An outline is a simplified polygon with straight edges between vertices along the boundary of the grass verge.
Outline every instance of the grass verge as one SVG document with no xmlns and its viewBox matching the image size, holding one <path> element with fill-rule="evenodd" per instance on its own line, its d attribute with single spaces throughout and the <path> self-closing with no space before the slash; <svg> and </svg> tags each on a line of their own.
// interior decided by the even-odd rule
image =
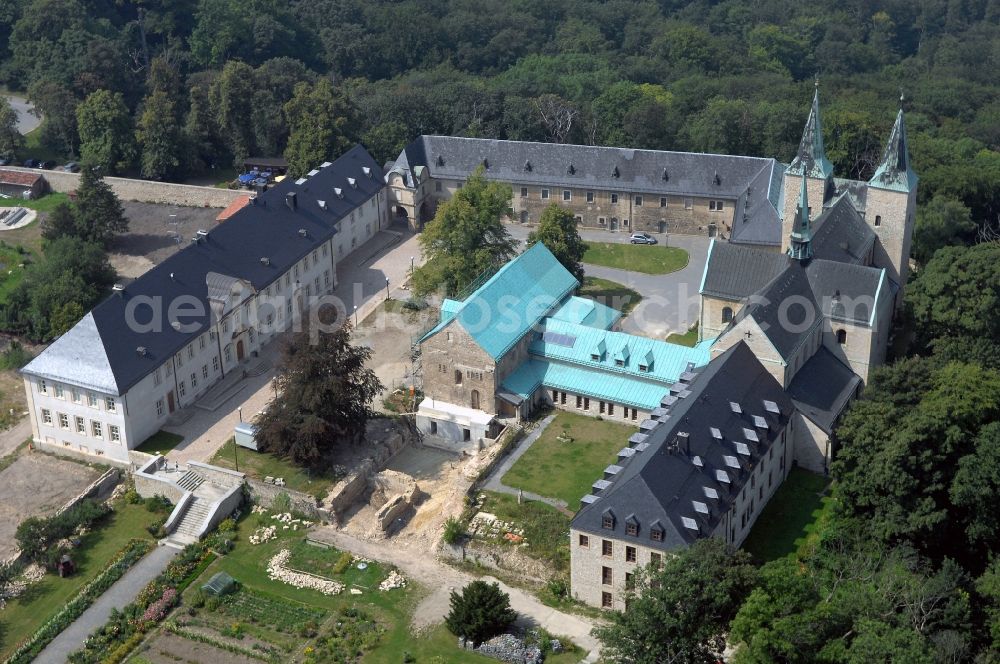
<svg viewBox="0 0 1000 664">
<path fill-rule="evenodd" d="M 576 511 L 581 497 L 589 493 L 592 483 L 599 479 L 604 468 L 615 461 L 616 453 L 627 444 L 628 437 L 636 430 L 630 426 L 564 411 L 560 411 L 541 435 L 501 479 L 505 485 L 565 501 L 570 509 Z"/>
<path fill-rule="evenodd" d="M 165 454 L 175 448 L 179 443 L 183 441 L 183 437 L 177 434 L 160 430 L 145 440 L 136 450 L 142 452 L 149 454 Z"/>
<path fill-rule="evenodd" d="M 307 493 L 322 498 L 337 479 L 331 472 L 323 473 L 300 467 L 288 460 L 280 458 L 268 453 L 258 452 L 242 447 L 236 448 L 234 441 L 231 437 L 213 456 L 209 463 L 236 470 L 238 461 L 238 470 L 250 476 L 261 480 L 267 476 L 284 478 L 286 488 Z"/>
<path fill-rule="evenodd" d="M 669 343 L 690 347 L 696 346 L 698 342 L 698 323 L 695 323 L 688 331 L 683 334 L 671 334 L 666 337 L 666 341 Z"/>
<path fill-rule="evenodd" d="M 827 478 L 796 467 L 791 469 L 789 475 L 764 509 L 743 545 L 744 549 L 762 563 L 796 554 L 809 543 L 810 539 L 818 530 L 818 526 L 826 513 L 832 509 L 833 500 L 826 493 L 830 482 Z"/>
<path fill-rule="evenodd" d="M 588 248 L 583 258 L 583 263 L 651 274 L 667 274 L 682 269 L 688 264 L 689 256 L 685 250 L 679 248 L 656 245 L 637 245 L 617 243 L 588 242 Z"/>
<path fill-rule="evenodd" d="M 0 207 L 22 207 L 42 212 L 50 212 L 61 203 L 70 201 L 67 194 L 53 192 L 32 200 L 27 200 L 19 198 L 4 198 L 0 197 Z"/>
<path fill-rule="evenodd" d="M 596 277 L 586 277 L 578 295 L 594 300 L 599 303 L 617 310 L 626 315 L 634 309 L 642 301 L 642 296 L 636 291 L 616 282 Z"/>
</svg>

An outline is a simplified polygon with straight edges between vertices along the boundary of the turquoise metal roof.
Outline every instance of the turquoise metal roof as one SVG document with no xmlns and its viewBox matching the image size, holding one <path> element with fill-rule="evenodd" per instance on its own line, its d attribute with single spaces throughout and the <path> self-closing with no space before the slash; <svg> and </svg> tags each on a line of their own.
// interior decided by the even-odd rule
<svg viewBox="0 0 1000 664">
<path fill-rule="evenodd" d="M 445 299 L 442 303 L 440 311 L 441 315 L 441 323 L 451 319 L 460 310 L 463 305 L 462 301 L 449 299 Z"/>
<path fill-rule="evenodd" d="M 571 296 L 556 310 L 550 314 L 549 318 L 567 322 L 580 324 L 604 330 L 610 329 L 622 316 L 621 312 L 588 298 Z"/>
<path fill-rule="evenodd" d="M 652 380 L 671 385 L 686 369 L 689 362 L 699 367 L 707 364 L 710 358 L 711 340 L 703 341 L 693 348 L 624 333 L 596 329 L 586 326 L 548 318 L 544 323 L 543 333 L 529 345 L 529 353 L 533 356 L 600 370 L 591 374 L 601 379 L 605 378 L 604 373 L 628 375 L 647 381 Z M 624 367 L 616 364 L 618 359 L 623 359 Z M 647 367 L 649 371 L 640 371 L 639 365 Z M 593 354 L 599 355 L 600 359 L 593 360 Z M 646 359 L 652 356 L 652 366 Z"/>
<path fill-rule="evenodd" d="M 650 382 L 623 375 L 606 374 L 592 369 L 536 359 L 532 359 L 522 365 L 503 382 L 503 388 L 526 399 L 540 387 L 567 391 L 596 399 L 648 410 L 658 407 L 662 399 L 669 392 L 669 384 Z"/>
<path fill-rule="evenodd" d="M 423 337 L 421 342 L 434 335 L 455 319 L 495 361 L 500 358 L 560 302 L 580 284 L 540 241 L 509 262 L 466 299 L 455 313 L 453 319 L 444 320 Z"/>
</svg>

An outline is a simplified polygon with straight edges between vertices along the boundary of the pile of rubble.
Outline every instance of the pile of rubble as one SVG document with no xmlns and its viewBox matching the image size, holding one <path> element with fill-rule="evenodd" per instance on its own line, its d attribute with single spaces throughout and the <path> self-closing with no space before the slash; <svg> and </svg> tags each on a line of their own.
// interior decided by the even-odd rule
<svg viewBox="0 0 1000 664">
<path fill-rule="evenodd" d="M 344 590 L 344 585 L 335 581 L 292 570 L 285 566 L 291 554 L 290 550 L 283 549 L 268 561 L 267 572 L 270 579 L 282 582 L 297 588 L 307 588 L 316 590 L 326 595 L 336 595 Z"/>
<path fill-rule="evenodd" d="M 460 636 L 458 642 L 459 648 L 473 651 L 488 657 L 512 664 L 541 664 L 544 660 L 544 653 L 536 646 L 528 646 L 523 640 L 512 634 L 502 634 L 475 647 L 472 642 Z"/>
<path fill-rule="evenodd" d="M 492 514 L 485 512 L 479 512 L 471 519 L 467 532 L 471 535 L 487 539 L 505 539 L 519 543 L 526 543 L 524 536 L 524 530 L 515 523 L 504 521 Z"/>
<path fill-rule="evenodd" d="M 250 544 L 255 545 L 261 544 L 269 541 L 275 539 L 277 527 L 272 525 L 272 526 L 261 527 L 248 537 Z"/>
<path fill-rule="evenodd" d="M 29 586 L 43 578 L 46 574 L 45 568 L 35 562 L 26 567 L 19 577 L 0 590 L 0 610 L 3 609 L 7 600 L 14 599 L 22 594 Z"/>
<path fill-rule="evenodd" d="M 386 578 L 379 585 L 379 591 L 387 591 L 399 588 L 406 588 L 406 579 L 397 570 L 392 570 Z"/>
<path fill-rule="evenodd" d="M 309 528 L 313 525 L 312 521 L 302 519 L 294 518 L 291 513 L 286 513 L 273 514 L 271 518 L 276 520 L 282 524 L 282 529 L 286 530 L 291 529 L 297 531 L 300 525 L 305 528 Z"/>
</svg>

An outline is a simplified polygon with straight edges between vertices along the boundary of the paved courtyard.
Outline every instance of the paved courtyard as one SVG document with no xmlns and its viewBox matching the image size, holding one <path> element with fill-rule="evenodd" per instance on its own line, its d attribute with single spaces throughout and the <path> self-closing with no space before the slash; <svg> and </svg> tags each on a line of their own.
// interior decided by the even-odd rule
<svg viewBox="0 0 1000 664">
<path fill-rule="evenodd" d="M 5 560 L 17 550 L 14 535 L 18 524 L 27 517 L 50 515 L 85 489 L 102 474 L 100 470 L 71 461 L 36 452 L 25 451 L 20 454 L 16 461 L 0 473 L 0 560 Z"/>
</svg>

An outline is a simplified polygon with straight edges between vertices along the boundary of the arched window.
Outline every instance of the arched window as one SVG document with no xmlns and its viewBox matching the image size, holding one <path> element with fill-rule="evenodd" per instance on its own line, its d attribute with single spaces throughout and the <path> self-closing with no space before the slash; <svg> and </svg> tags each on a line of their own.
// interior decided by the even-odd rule
<svg viewBox="0 0 1000 664">
<path fill-rule="evenodd" d="M 723 308 L 722 313 L 722 322 L 727 323 L 731 322 L 733 318 L 733 312 L 732 308 L 727 306 Z"/>
<path fill-rule="evenodd" d="M 470 397 L 471 404 L 471 408 L 476 409 L 480 409 L 480 395 L 478 390 L 472 390 Z"/>
<path fill-rule="evenodd" d="M 846 344 L 847 335 L 846 330 L 842 329 L 838 329 L 836 333 L 837 343 L 841 345 Z"/>
<path fill-rule="evenodd" d="M 461 385 L 463 381 L 463 375 L 461 370 L 456 369 L 454 373 L 454 379 L 456 385 Z"/>
<path fill-rule="evenodd" d="M 875 216 L 874 225 L 877 227 L 881 225 L 881 221 L 882 221 L 881 215 L 877 215 Z"/>
</svg>

